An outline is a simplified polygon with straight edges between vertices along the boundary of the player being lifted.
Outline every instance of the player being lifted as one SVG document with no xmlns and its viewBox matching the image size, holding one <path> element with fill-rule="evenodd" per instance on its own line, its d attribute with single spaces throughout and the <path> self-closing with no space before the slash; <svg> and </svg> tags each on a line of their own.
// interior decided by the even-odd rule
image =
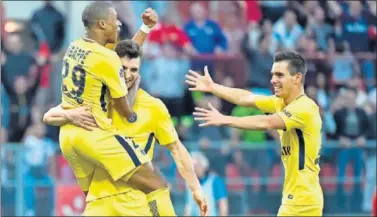
<svg viewBox="0 0 377 217">
<path fill-rule="evenodd" d="M 186 77 L 186 83 L 192 86 L 189 90 L 194 91 L 210 92 L 217 96 L 235 104 L 243 106 L 255 107 L 266 113 L 269 113 L 273 115 L 260 115 L 245 117 L 235 117 L 223 115 L 209 103 L 209 109 L 201 108 L 196 108 L 194 114 L 196 121 L 204 121 L 198 125 L 202 127 L 214 125 L 217 126 L 224 125 L 237 128 L 255 130 L 259 130 L 276 129 L 280 135 L 282 154 L 282 160 L 285 170 L 285 178 L 282 197 L 282 203 L 278 212 L 278 216 L 321 216 L 323 208 L 323 195 L 319 180 L 319 158 L 321 146 L 321 130 L 322 122 L 320 116 L 319 109 L 315 102 L 306 96 L 304 92 L 304 87 L 305 75 L 307 71 L 306 63 L 302 56 L 292 51 L 285 51 L 274 54 L 274 62 L 271 72 L 272 76 L 271 82 L 274 88 L 275 95 L 271 96 L 261 96 L 242 89 L 230 88 L 214 83 L 209 74 L 207 68 L 204 69 L 204 76 L 191 70 Z"/>
<path fill-rule="evenodd" d="M 126 182 L 135 189 L 139 189 L 146 194 L 153 208 L 161 208 L 161 213 L 165 210 L 173 210 L 170 198 L 166 191 L 167 185 L 163 178 L 154 171 L 149 158 L 131 139 L 124 138 L 112 124 L 108 116 L 108 106 L 111 98 L 112 105 L 119 113 L 121 117 L 126 119 L 131 123 L 137 121 L 137 116 L 133 113 L 126 97 L 127 91 L 124 78 L 124 70 L 119 58 L 115 52 L 104 47 L 107 44 L 116 43 L 120 24 L 117 18 L 117 13 L 109 2 L 91 2 L 83 11 L 82 18 L 86 31 L 86 36 L 71 43 L 64 57 L 62 74 L 63 78 L 61 107 L 67 110 L 84 106 L 89 109 L 99 127 L 89 131 L 60 119 L 62 125 L 60 129 L 60 146 L 63 153 L 74 173 L 82 190 L 88 194 L 87 198 L 112 196 L 111 192 L 117 192 L 123 189 L 112 188 L 102 193 L 101 186 L 94 190 L 91 186 L 97 166 L 103 169 L 110 175 L 96 181 L 103 183 L 121 181 Z M 157 21 L 157 15 L 150 9 L 143 14 L 144 25 L 134 38 L 139 43 L 145 39 L 146 34 Z M 96 215 L 101 214 L 101 207 L 104 214 L 106 209 L 125 206 L 124 199 L 131 199 L 120 196 L 112 199 L 112 205 L 98 204 Z M 147 204 L 134 202 L 132 207 L 126 215 L 136 215 L 131 211 L 137 207 Z"/>
<path fill-rule="evenodd" d="M 133 107 L 135 112 L 139 118 L 137 122 L 133 123 L 128 122 L 113 108 L 109 108 L 110 116 L 114 125 L 119 129 L 122 134 L 132 137 L 135 141 L 149 156 L 152 160 L 154 149 L 154 144 L 158 141 L 160 145 L 166 146 L 170 151 L 180 173 L 185 180 L 192 192 L 202 211 L 202 215 L 206 215 L 207 209 L 207 205 L 198 179 L 194 171 L 190 155 L 179 139 L 166 106 L 158 99 L 151 96 L 143 90 L 139 88 L 140 79 L 139 72 L 142 54 L 140 47 L 133 40 L 125 40 L 118 43 L 115 50 L 121 60 L 126 76 L 126 83 L 128 88 L 137 88 L 135 103 Z M 108 205 L 112 205 L 112 196 L 102 200 L 98 200 L 99 194 L 92 195 L 90 190 L 97 191 L 100 189 L 102 193 L 111 189 L 128 189 L 127 193 L 123 195 L 129 199 L 123 201 L 131 204 L 140 203 L 134 198 L 143 198 L 144 193 L 138 190 L 132 189 L 124 182 L 120 181 L 114 182 L 102 182 L 96 181 L 108 176 L 105 170 L 97 166 L 89 191 L 92 198 L 87 199 L 90 201 L 95 200 L 88 204 L 88 208 L 84 214 L 88 216 L 97 215 L 98 212 L 96 204 L 106 200 Z M 58 106 L 51 109 L 45 114 L 44 119 L 45 123 L 53 125 L 60 125 L 61 122 L 55 120 L 64 120 L 64 123 L 75 122 L 80 126 L 92 131 L 96 123 L 92 115 L 83 108 L 65 110 Z M 126 213 L 123 205 L 123 210 L 111 208 L 105 214 L 110 216 L 123 214 Z M 174 214 L 174 210 L 166 211 L 167 206 L 164 211 L 152 210 L 152 212 L 159 212 L 160 215 L 168 215 Z M 139 211 L 133 213 L 142 215 L 144 211 L 141 205 Z M 110 192 L 109 194 L 118 195 L 124 192 Z M 165 194 L 169 195 L 168 189 L 163 189 Z M 155 216 L 158 213 L 151 213 Z M 134 210 L 136 206 L 132 205 Z"/>
</svg>

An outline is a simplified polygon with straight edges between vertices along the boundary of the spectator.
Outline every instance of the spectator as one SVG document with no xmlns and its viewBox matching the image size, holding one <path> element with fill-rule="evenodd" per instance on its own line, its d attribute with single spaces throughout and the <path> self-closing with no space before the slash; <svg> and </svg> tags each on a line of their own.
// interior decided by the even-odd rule
<svg viewBox="0 0 377 217">
<path fill-rule="evenodd" d="M 222 30 L 219 25 L 215 21 L 208 18 L 206 12 L 207 14 L 205 7 L 201 3 L 197 2 L 193 2 L 190 7 L 191 20 L 186 23 L 184 28 L 186 32 L 191 40 L 195 49 L 201 54 L 207 54 L 220 53 L 225 52 L 228 48 L 228 44 L 225 36 Z"/>
<path fill-rule="evenodd" d="M 368 97 L 363 84 L 362 78 L 360 76 L 356 76 L 354 77 L 348 81 L 348 86 L 357 90 L 356 105 L 356 106 L 361 108 L 365 108 L 368 103 Z"/>
<path fill-rule="evenodd" d="M 298 23 L 302 26 L 307 26 L 308 22 L 313 15 L 316 8 L 319 7 L 320 7 L 319 1 L 302 1 L 292 0 L 294 1 L 289 1 L 289 7 L 293 9 L 296 13 L 298 18 Z"/>
<path fill-rule="evenodd" d="M 205 194 L 207 198 L 209 212 L 209 216 L 228 216 L 228 207 L 227 192 L 226 187 L 224 181 L 220 177 L 213 173 L 209 172 L 209 162 L 207 158 L 203 153 L 199 152 L 192 152 L 191 155 L 195 171 L 198 177 Z M 190 191 L 187 189 L 186 197 L 185 216 L 200 216 L 199 210 L 192 196 Z"/>
<path fill-rule="evenodd" d="M 247 87 L 253 89 L 251 90 L 257 94 L 271 95 L 272 93 L 270 89 L 271 84 L 270 83 L 271 74 L 270 72 L 273 61 L 273 56 L 268 50 L 269 46 L 271 42 L 271 38 L 266 35 L 262 34 L 259 39 L 259 47 L 251 47 L 249 42 L 249 38 L 247 34 L 246 34 L 241 44 L 241 48 L 246 58 L 249 68 L 249 73 L 247 73 Z"/>
<path fill-rule="evenodd" d="M 245 0 L 243 1 L 237 1 L 240 2 L 244 2 L 245 6 L 245 16 L 247 23 L 254 22 L 259 22 L 262 18 L 262 12 L 260 8 L 260 4 L 259 1 L 253 0 Z"/>
<path fill-rule="evenodd" d="M 324 73 L 318 73 L 316 77 L 316 85 L 318 89 L 317 90 L 317 96 L 316 100 L 318 104 L 321 108 L 326 110 L 329 109 L 329 84 L 326 80 Z"/>
<path fill-rule="evenodd" d="M 178 47 L 171 43 L 167 42 L 162 45 L 162 52 L 160 57 L 154 60 L 150 60 L 150 64 L 146 70 L 143 75 L 146 77 L 144 85 L 147 91 L 152 95 L 159 98 L 164 102 L 168 109 L 171 115 L 178 118 L 182 116 L 184 111 L 183 110 L 185 106 L 184 103 L 184 95 L 186 90 L 184 80 L 184 75 L 188 72 L 189 68 L 189 61 L 186 57 L 182 57 Z"/>
<path fill-rule="evenodd" d="M 330 37 L 334 35 L 334 30 L 332 26 L 326 23 L 325 22 L 325 13 L 323 9 L 323 8 L 319 7 L 316 7 L 314 11 L 314 15 L 311 17 L 309 17 L 309 22 L 308 26 L 309 30 L 313 33 L 313 36 L 316 40 L 317 46 L 320 50 L 325 51 L 329 50 L 328 49 L 328 41 Z"/>
<path fill-rule="evenodd" d="M 297 18 L 295 13 L 291 10 L 286 10 L 284 13 L 284 17 L 280 18 L 273 26 L 273 33 L 275 38 L 284 50 L 285 49 L 294 49 L 296 42 L 303 32 L 303 30 L 301 26 L 297 23 Z"/>
<path fill-rule="evenodd" d="M 196 54 L 197 52 L 193 47 L 191 42 L 187 34 L 182 28 L 177 25 L 176 21 L 176 17 L 169 15 L 161 18 L 161 21 L 151 32 L 148 37 L 148 41 L 151 45 L 150 46 L 154 47 L 153 44 L 157 44 L 158 47 L 165 43 L 171 43 L 175 46 L 179 48 L 184 50 L 188 54 Z M 151 52 L 153 56 L 157 56 L 159 53 L 152 50 L 148 50 L 148 56 Z M 160 48 L 155 50 L 160 51 Z"/>
<path fill-rule="evenodd" d="M 261 21 L 261 24 L 256 23 L 252 23 L 249 25 L 249 29 L 247 33 L 250 48 L 251 47 L 258 48 L 259 46 L 259 41 L 260 37 L 262 34 L 271 39 L 268 47 L 268 51 L 272 56 L 278 49 L 278 44 L 273 35 L 272 24 L 270 20 L 266 19 L 265 19 Z"/>
<path fill-rule="evenodd" d="M 22 42 L 20 36 L 17 34 L 12 34 L 8 36 L 6 46 L 6 61 L 2 66 L 1 81 L 9 97 L 10 104 L 9 119 L 9 142 L 18 142 L 22 139 L 27 127 L 30 123 L 31 118 L 30 113 L 31 106 L 37 89 L 38 87 L 41 74 L 38 70 L 35 60 L 31 54 L 22 51 Z"/>
<path fill-rule="evenodd" d="M 241 28 L 238 17 L 236 15 L 232 14 L 226 19 L 224 26 L 224 35 L 226 36 L 229 46 L 227 54 L 232 55 L 239 54 L 240 52 L 240 45 L 242 38 L 244 34 L 244 30 Z"/>
<path fill-rule="evenodd" d="M 363 166 L 363 147 L 366 142 L 366 138 L 368 130 L 368 117 L 364 110 L 356 107 L 356 103 L 357 91 L 352 88 L 347 88 L 344 93 L 345 101 L 345 107 L 335 112 L 334 116 L 337 130 L 336 133 L 339 138 L 339 142 L 341 146 L 338 159 L 338 175 L 341 181 L 338 185 L 338 202 L 341 207 L 344 203 L 345 194 L 344 194 L 343 183 L 345 179 L 346 172 L 346 168 L 349 162 L 354 162 L 354 176 L 356 179 L 354 183 L 354 195 L 352 198 L 352 204 L 354 204 L 356 210 L 351 210 L 358 212 L 361 207 L 356 207 L 362 199 L 361 196 L 361 178 Z"/>
<path fill-rule="evenodd" d="M 336 1 L 328 1 L 329 8 L 331 8 L 332 12 L 337 16 L 340 22 L 340 27 L 337 32 L 341 39 L 349 43 L 351 52 L 365 52 L 369 51 L 369 44 L 370 38 L 368 33 L 368 29 L 372 26 L 376 27 L 376 21 L 372 14 L 368 10 L 364 9 L 362 3 L 359 1 L 348 1 L 346 6 L 346 10 L 341 7 Z"/>
<path fill-rule="evenodd" d="M 54 155 L 57 147 L 56 143 L 52 143 L 45 139 L 46 129 L 45 125 L 40 121 L 43 117 L 39 117 L 37 122 L 30 125 L 27 131 L 25 136 L 24 143 L 26 148 L 25 159 L 27 166 L 26 165 L 25 183 L 24 188 L 25 186 L 24 194 L 26 211 L 25 209 L 25 215 L 30 216 L 51 215 L 53 208 L 53 183 L 52 179 L 49 174 L 49 172 L 48 168 L 52 170 L 56 168 Z M 44 210 L 40 213 L 36 213 L 36 198 L 37 196 L 35 191 L 37 182 L 41 184 L 46 186 L 49 190 L 49 196 L 47 201 L 48 203 L 44 205 Z M 54 174 L 55 172 L 50 173 L 50 174 Z"/>
<path fill-rule="evenodd" d="M 47 39 L 48 45 L 52 53 L 54 54 L 58 53 L 61 49 L 64 43 L 65 35 L 65 19 L 63 15 L 54 7 L 51 1 L 45 0 L 43 5 L 45 6 L 35 11 L 31 19 L 31 24 L 32 26 L 36 25 L 40 27 Z M 37 34 L 39 33 L 34 33 Z"/>
<path fill-rule="evenodd" d="M 315 41 L 311 38 L 310 38 L 306 35 L 301 35 L 299 39 L 297 50 L 307 57 L 307 62 L 306 60 L 307 67 L 307 71 L 306 80 L 305 84 L 308 86 L 312 85 L 315 86 L 316 84 L 316 76 L 318 72 L 321 72 L 327 74 L 325 75 L 329 75 L 331 72 L 331 67 L 324 53 L 320 51 L 319 50 Z"/>
<path fill-rule="evenodd" d="M 360 75 L 360 69 L 358 64 L 357 61 L 352 53 L 349 49 L 348 43 L 344 42 L 344 43 L 337 46 L 336 50 L 339 54 L 332 54 L 331 52 L 329 56 L 330 62 L 334 63 L 333 64 L 333 80 L 335 84 L 337 89 L 346 85 L 346 82 L 356 75 Z"/>
<path fill-rule="evenodd" d="M 264 18 L 271 20 L 273 23 L 277 21 L 278 19 L 282 17 L 287 8 L 288 1 L 286 0 L 274 1 L 276 0 L 266 0 L 262 1 L 259 1 L 261 7 L 262 13 L 264 16 Z"/>
</svg>

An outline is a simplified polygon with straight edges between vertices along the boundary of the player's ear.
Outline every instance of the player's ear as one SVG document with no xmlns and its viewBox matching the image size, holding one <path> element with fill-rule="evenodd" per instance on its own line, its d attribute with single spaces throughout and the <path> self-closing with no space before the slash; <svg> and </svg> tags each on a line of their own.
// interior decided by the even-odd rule
<svg viewBox="0 0 377 217">
<path fill-rule="evenodd" d="M 98 24 L 101 29 L 105 29 L 107 24 L 104 20 L 100 20 L 99 19 Z"/>
<path fill-rule="evenodd" d="M 302 75 L 303 77 L 302 73 L 298 72 L 298 74 L 297 72 L 295 77 L 297 78 L 295 79 L 297 84 L 298 83 L 302 80 Z"/>
</svg>

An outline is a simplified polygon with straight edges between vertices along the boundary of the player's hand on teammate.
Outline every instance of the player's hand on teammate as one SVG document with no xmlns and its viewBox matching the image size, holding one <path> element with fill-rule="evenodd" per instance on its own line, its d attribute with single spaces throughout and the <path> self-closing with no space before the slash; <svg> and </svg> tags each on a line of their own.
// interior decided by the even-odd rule
<svg viewBox="0 0 377 217">
<path fill-rule="evenodd" d="M 208 216 L 208 203 L 204 195 L 204 192 L 201 190 L 191 193 L 193 194 L 193 197 L 199 207 L 200 211 L 200 215 L 203 216 Z"/>
<path fill-rule="evenodd" d="M 189 74 L 185 75 L 186 79 L 185 81 L 187 84 L 193 86 L 188 90 L 192 91 L 211 92 L 212 90 L 212 86 L 214 83 L 208 71 L 208 67 L 206 65 L 204 68 L 204 75 L 200 75 L 199 73 L 192 70 L 189 70 Z"/>
<path fill-rule="evenodd" d="M 209 107 L 209 109 L 201 108 L 197 107 L 195 108 L 195 112 L 193 112 L 194 118 L 194 120 L 199 121 L 203 121 L 203 123 L 199 124 L 199 127 L 214 126 L 219 126 L 224 124 L 225 122 L 225 116 L 219 112 L 216 108 L 213 107 L 211 103 L 208 103 Z"/>
<path fill-rule="evenodd" d="M 67 117 L 73 125 L 83 128 L 87 130 L 91 131 L 98 126 L 95 119 L 91 113 L 90 114 L 90 109 L 86 107 L 80 107 L 80 108 L 68 110 L 66 110 L 66 115 Z"/>
<path fill-rule="evenodd" d="M 149 7 L 149 8 L 146 9 L 141 16 L 142 19 L 144 24 L 151 28 L 156 25 L 159 19 L 157 12 L 153 9 Z"/>
</svg>

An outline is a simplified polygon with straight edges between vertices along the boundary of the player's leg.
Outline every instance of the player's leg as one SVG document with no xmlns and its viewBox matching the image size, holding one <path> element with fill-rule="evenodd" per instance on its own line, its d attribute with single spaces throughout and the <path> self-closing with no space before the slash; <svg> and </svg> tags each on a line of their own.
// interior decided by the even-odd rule
<svg viewBox="0 0 377 217">
<path fill-rule="evenodd" d="M 88 202 L 82 216 L 119 216 L 119 214 L 115 211 L 113 202 L 112 197 L 107 197 L 103 198 L 95 200 Z"/>
<path fill-rule="evenodd" d="M 171 200 L 169 189 L 167 183 L 161 175 L 157 171 L 153 169 L 152 163 L 147 163 L 137 168 L 135 173 L 129 178 L 125 177 L 125 181 L 131 186 L 135 189 L 139 189 L 147 195 L 147 199 L 153 216 L 176 216 L 173 204 Z"/>
<path fill-rule="evenodd" d="M 142 191 L 147 194 L 148 201 L 151 207 L 156 207 L 160 215 L 171 216 L 175 215 L 174 209 L 170 198 L 170 194 L 165 180 L 158 173 L 153 170 L 153 167 L 150 162 L 151 160 L 132 140 L 123 138 L 124 137 L 100 129 L 96 129 L 90 132 L 90 135 L 84 136 L 87 139 L 85 143 L 74 147 L 74 151 L 80 156 L 105 169 L 114 181 L 121 179 L 125 181 L 134 188 Z M 82 132 L 75 132 L 77 133 L 88 134 L 88 131 L 82 129 Z"/>
<path fill-rule="evenodd" d="M 117 216 L 152 216 L 148 203 L 147 199 L 146 194 L 139 190 L 133 189 L 125 193 L 112 196 L 112 204 Z"/>
<path fill-rule="evenodd" d="M 61 150 L 64 157 L 66 159 L 74 174 L 82 191 L 86 193 L 89 189 L 89 186 L 94 173 L 95 165 L 89 162 L 77 155 L 77 154 L 74 150 L 73 146 L 81 143 L 73 142 L 72 139 L 72 135 L 75 135 L 75 128 L 69 125 L 61 127 L 59 141 Z"/>
</svg>

